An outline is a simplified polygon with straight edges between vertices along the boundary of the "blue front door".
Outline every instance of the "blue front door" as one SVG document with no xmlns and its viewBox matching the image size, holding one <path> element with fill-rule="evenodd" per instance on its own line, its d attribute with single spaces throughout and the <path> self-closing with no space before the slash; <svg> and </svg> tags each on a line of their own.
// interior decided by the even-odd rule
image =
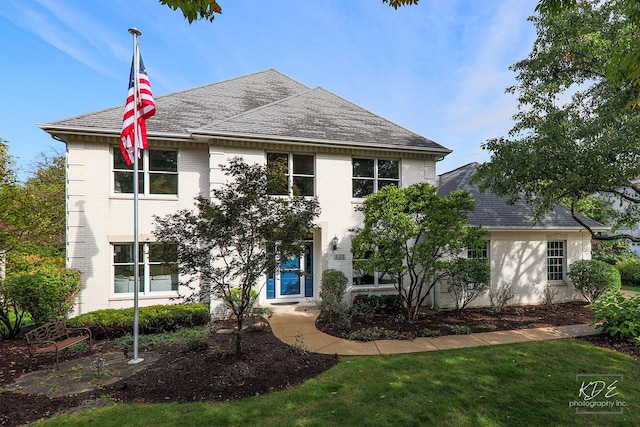
<svg viewBox="0 0 640 427">
<path fill-rule="evenodd" d="M 313 246 L 312 242 L 307 242 L 307 249 L 303 255 L 299 257 L 292 257 L 280 263 L 279 271 L 275 274 L 271 274 L 267 276 L 267 299 L 282 298 L 313 297 Z"/>
<path fill-rule="evenodd" d="M 286 262 L 282 262 L 280 266 L 280 296 L 284 297 L 301 296 L 301 282 L 303 271 L 301 268 L 301 258 L 294 258 Z"/>
</svg>

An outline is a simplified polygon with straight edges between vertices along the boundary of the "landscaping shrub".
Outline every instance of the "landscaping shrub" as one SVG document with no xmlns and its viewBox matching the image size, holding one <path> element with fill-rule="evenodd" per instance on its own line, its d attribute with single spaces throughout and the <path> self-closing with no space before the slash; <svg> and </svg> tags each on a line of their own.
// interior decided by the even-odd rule
<svg viewBox="0 0 640 427">
<path fill-rule="evenodd" d="M 340 270 L 328 269 L 323 272 L 321 281 L 320 300 L 318 304 L 320 311 L 320 316 L 329 323 L 339 328 L 347 328 L 349 325 L 349 308 L 347 304 L 343 299 L 348 279 Z"/>
<path fill-rule="evenodd" d="M 397 294 L 387 295 L 375 295 L 359 294 L 354 297 L 353 304 L 351 308 L 351 315 L 355 317 L 364 318 L 374 314 L 396 315 L 403 311 L 402 299 Z"/>
<path fill-rule="evenodd" d="M 633 337 L 637 338 L 640 337 L 640 296 L 625 298 L 619 291 L 600 297 L 590 305 L 594 311 L 592 325 L 595 324 L 596 328 L 611 336 L 625 339 Z"/>
<path fill-rule="evenodd" d="M 621 285 L 620 273 L 616 268 L 602 261 L 596 260 L 580 260 L 571 264 L 568 275 L 572 282 L 574 287 L 584 296 L 587 301 L 592 302 L 599 297 L 607 292 L 619 290 Z"/>
<path fill-rule="evenodd" d="M 458 313 L 470 303 L 486 292 L 489 288 L 490 270 L 488 263 L 486 259 L 464 258 L 457 258 L 444 263 L 443 270 L 449 282 L 447 290 L 453 297 L 456 307 Z"/>
<path fill-rule="evenodd" d="M 29 314 L 33 322 L 38 325 L 65 318 L 73 307 L 75 303 L 75 298 L 81 287 L 81 276 L 80 272 L 57 265 L 44 265 L 35 268 L 34 270 L 17 272 L 6 279 L 4 286 L 4 297 L 16 304 L 20 309 Z"/>
<path fill-rule="evenodd" d="M 183 328 L 205 325 L 210 321 L 210 314 L 208 306 L 202 302 L 192 304 L 160 305 L 139 308 L 139 333 L 144 334 L 149 334 L 172 331 Z M 90 328 L 95 339 L 116 338 L 133 333 L 133 325 L 134 311 L 132 307 L 124 309 L 105 309 L 84 314 L 68 320 L 69 326 Z"/>
<path fill-rule="evenodd" d="M 514 298 L 515 294 L 511 285 L 512 284 L 502 283 L 494 289 L 490 290 L 489 295 L 491 307 L 494 312 L 499 312 L 503 310 L 510 300 Z"/>
<path fill-rule="evenodd" d="M 621 261 L 615 264 L 615 267 L 619 270 L 621 278 L 621 284 L 625 286 L 629 286 L 640 287 L 640 259 L 634 258 L 623 261 Z"/>
</svg>

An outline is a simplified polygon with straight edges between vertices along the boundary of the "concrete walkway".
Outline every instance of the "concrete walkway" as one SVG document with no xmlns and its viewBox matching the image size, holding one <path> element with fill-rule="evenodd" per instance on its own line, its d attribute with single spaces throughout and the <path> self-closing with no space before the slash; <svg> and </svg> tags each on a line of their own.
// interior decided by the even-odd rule
<svg viewBox="0 0 640 427">
<path fill-rule="evenodd" d="M 313 307 L 280 307 L 274 312 L 269 322 L 274 335 L 284 342 L 294 346 L 306 346 L 309 351 L 326 354 L 351 355 L 349 356 L 409 353 L 462 348 L 498 344 L 503 344 L 593 335 L 598 333 L 596 329 L 585 324 L 565 326 L 479 333 L 464 335 L 455 335 L 430 338 L 417 338 L 413 340 L 379 340 L 368 342 L 352 341 L 335 337 L 324 333 L 318 330 L 315 325 L 315 321 L 320 312 Z"/>
</svg>

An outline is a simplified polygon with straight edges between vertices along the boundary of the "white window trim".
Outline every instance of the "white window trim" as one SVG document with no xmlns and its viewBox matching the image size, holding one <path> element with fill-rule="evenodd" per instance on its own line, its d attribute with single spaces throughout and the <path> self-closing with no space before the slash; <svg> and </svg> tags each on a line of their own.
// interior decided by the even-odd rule
<svg viewBox="0 0 640 427">
<path fill-rule="evenodd" d="M 141 278 L 143 285 L 143 289 L 138 295 L 150 297 L 149 296 L 169 295 L 174 296 L 178 294 L 178 290 L 155 291 L 151 291 L 151 266 L 162 264 L 159 262 L 151 262 L 149 258 L 150 250 L 150 245 L 157 242 L 139 242 L 139 245 L 143 246 L 142 256 L 138 263 L 143 266 L 143 274 Z M 116 245 L 129 245 L 133 246 L 134 242 L 111 242 L 111 275 L 113 276 L 111 282 L 111 294 L 115 297 L 120 297 L 131 298 L 134 294 L 135 289 L 130 292 L 115 292 L 115 281 L 116 277 L 115 272 L 115 267 L 119 265 L 131 265 L 133 270 L 133 261 L 130 263 L 116 263 L 114 259 Z"/>
<path fill-rule="evenodd" d="M 547 282 L 554 284 L 563 283 L 566 281 L 567 269 L 567 240 L 550 240 L 546 242 L 546 255 L 545 259 L 546 275 Z M 550 279 L 549 276 L 550 275 L 549 268 L 549 259 L 561 259 L 562 261 L 561 268 L 562 266 L 562 279 Z M 549 243 L 562 243 L 562 256 L 552 256 L 554 257 L 549 256 Z"/>
<path fill-rule="evenodd" d="M 268 164 L 268 155 L 271 154 L 287 155 L 287 195 L 281 194 L 275 195 L 273 196 L 293 197 L 293 181 L 294 177 L 313 178 L 313 195 L 305 195 L 302 197 L 311 198 L 317 197 L 317 170 L 316 157 L 314 154 L 293 152 L 271 151 L 266 151 L 265 158 L 266 163 Z M 314 174 L 312 175 L 294 174 L 293 169 L 293 155 L 307 156 L 311 156 L 313 159 Z"/>
<path fill-rule="evenodd" d="M 402 184 L 402 163 L 400 159 L 376 157 L 352 157 L 351 167 L 352 199 L 358 200 L 358 201 L 362 200 L 367 196 L 361 197 L 357 197 L 353 196 L 353 180 L 364 180 L 373 181 L 373 195 L 379 191 L 379 183 L 378 168 L 379 161 L 398 161 L 398 179 L 383 178 L 381 179 L 390 181 L 392 180 L 398 182 L 398 187 L 401 188 Z M 359 177 L 353 176 L 353 159 L 374 160 L 374 177 Z"/>
<path fill-rule="evenodd" d="M 179 196 L 179 185 L 180 181 L 179 174 L 179 165 L 176 172 L 154 171 L 149 171 L 149 157 L 147 152 L 151 150 L 162 151 L 173 151 L 177 153 L 177 160 L 179 160 L 179 149 L 148 149 L 143 151 L 138 163 L 138 173 L 143 173 L 143 177 L 144 188 L 139 189 L 139 198 L 147 200 L 178 200 Z M 150 183 L 149 174 L 157 173 L 178 176 L 178 181 L 176 190 L 176 194 L 152 194 L 149 190 Z M 118 171 L 128 172 L 134 174 L 133 170 L 116 169 L 114 166 L 114 156 L 122 156 L 119 146 L 112 146 L 110 153 L 110 198 L 119 199 L 133 199 L 134 193 L 120 193 L 115 191 L 115 172 Z"/>
</svg>

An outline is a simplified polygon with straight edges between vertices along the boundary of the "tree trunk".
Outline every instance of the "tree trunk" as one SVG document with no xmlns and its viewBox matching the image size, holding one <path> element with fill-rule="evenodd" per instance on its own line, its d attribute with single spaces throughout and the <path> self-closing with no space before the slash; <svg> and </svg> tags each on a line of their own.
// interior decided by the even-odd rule
<svg viewBox="0 0 640 427">
<path fill-rule="evenodd" d="M 242 353 L 242 346 L 243 324 L 243 320 L 242 316 L 237 316 L 237 327 L 235 343 L 235 352 L 237 356 L 241 355 Z"/>
</svg>

